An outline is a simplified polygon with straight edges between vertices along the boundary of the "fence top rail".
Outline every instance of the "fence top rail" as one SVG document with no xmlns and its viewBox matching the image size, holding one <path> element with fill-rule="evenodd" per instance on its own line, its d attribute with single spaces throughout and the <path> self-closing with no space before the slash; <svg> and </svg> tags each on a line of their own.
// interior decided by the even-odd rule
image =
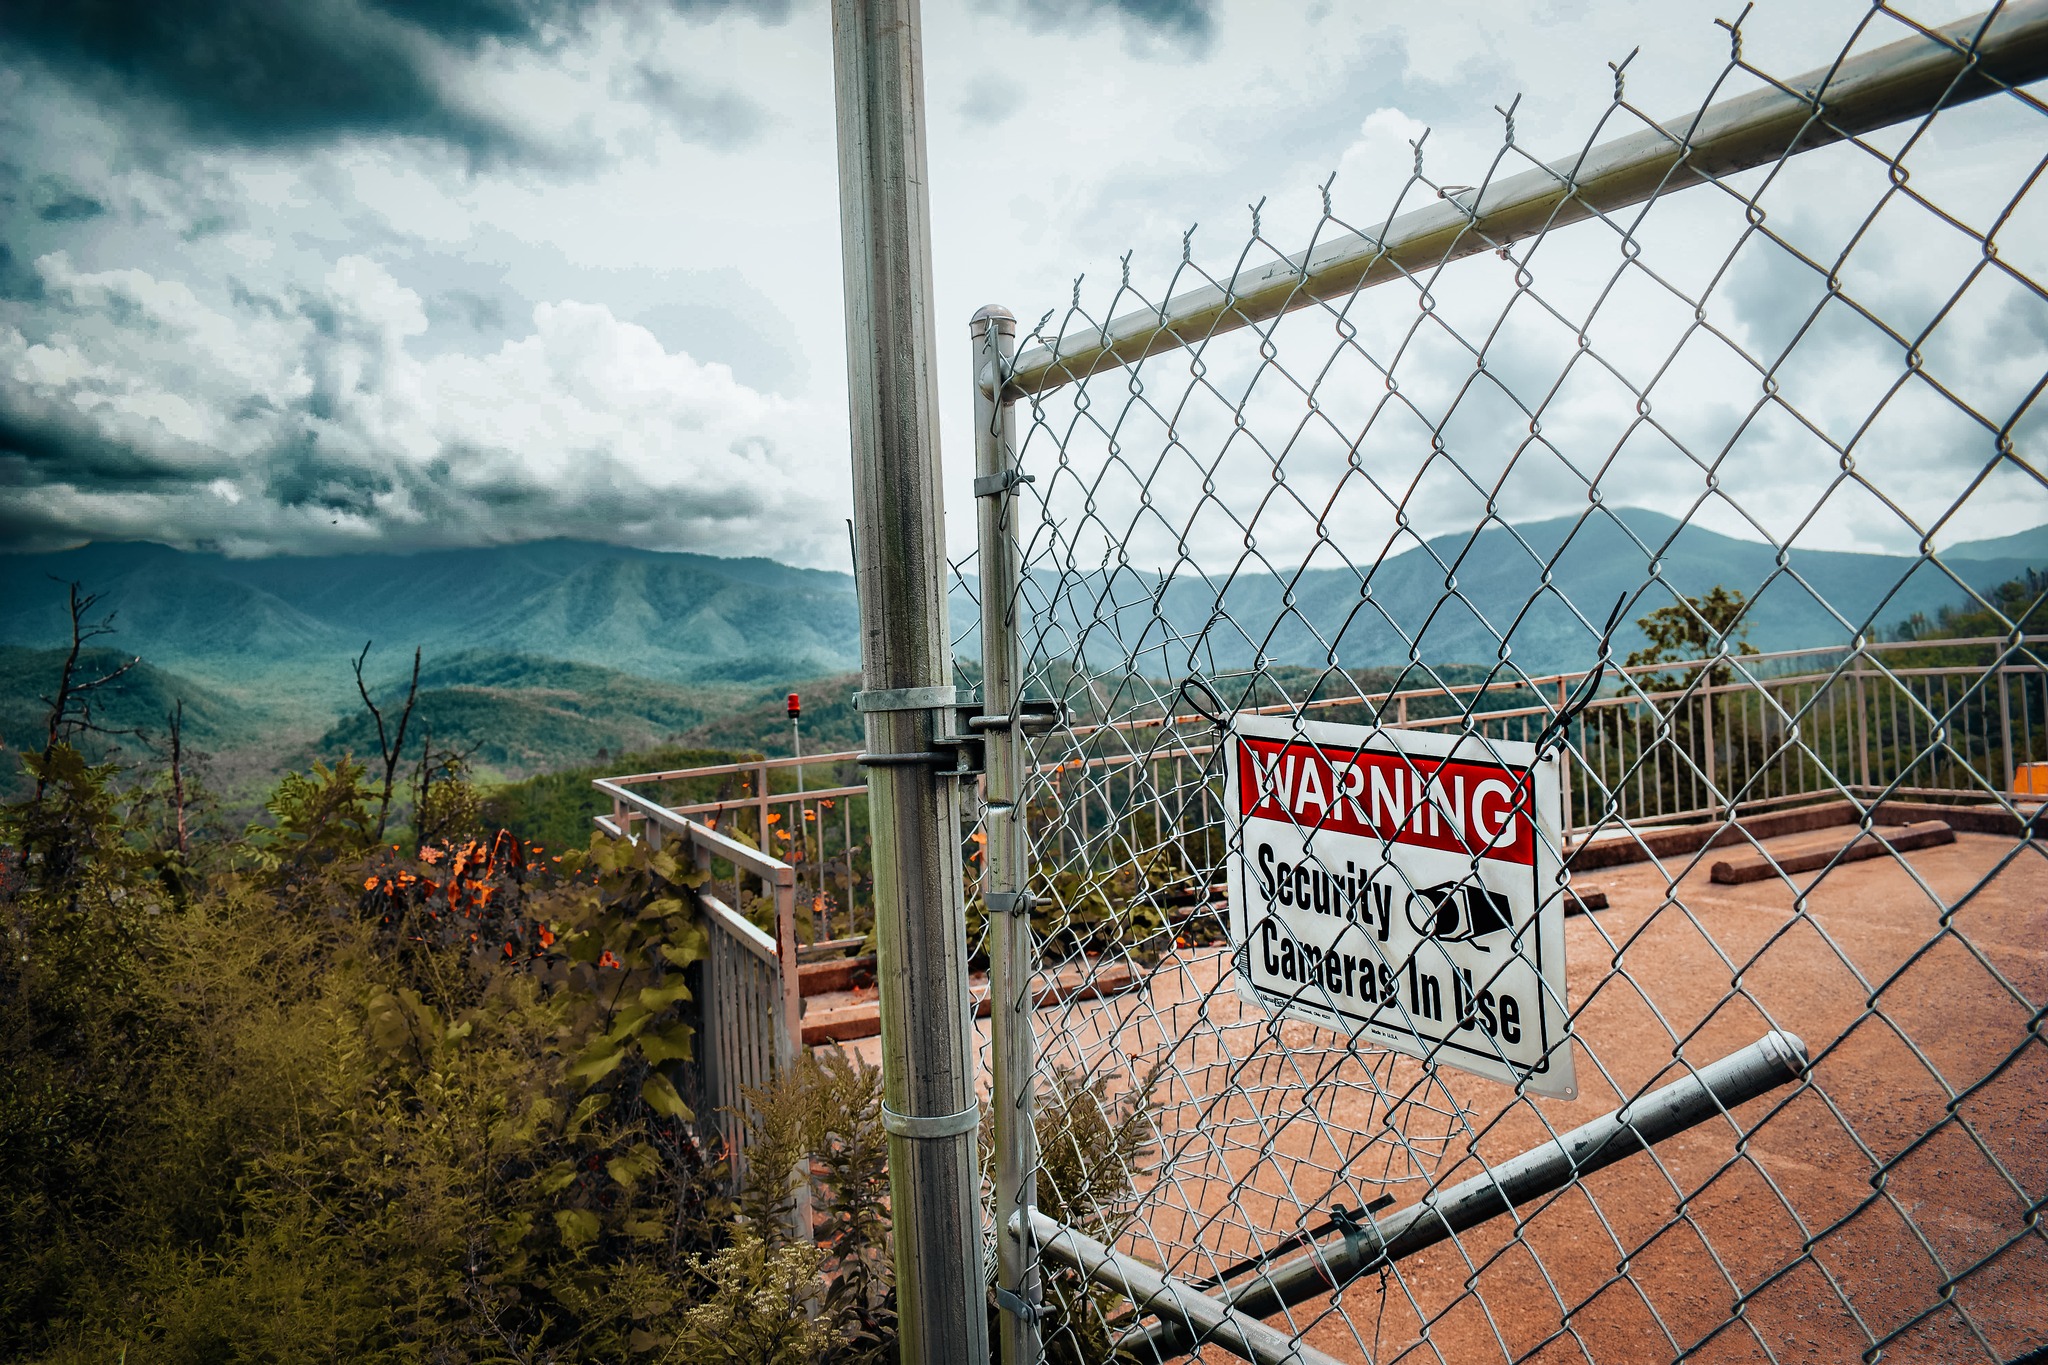
<svg viewBox="0 0 2048 1365">
<path fill-rule="evenodd" d="M 1411 277 L 1527 236 L 1642 203 L 1660 194 L 1735 173 L 2038 79 L 2048 72 L 2048 0 L 2018 0 L 1991 17 L 1980 14 L 1644 129 L 1403 215 L 1387 225 L 1379 239 L 1359 232 L 1170 299 L 1158 310 L 1140 310 L 1019 355 L 1004 387 L 1008 398 L 1043 393 L 1089 376 L 1400 277 Z"/>
<path fill-rule="evenodd" d="M 688 840 L 694 845 L 778 886 L 793 886 L 796 881 L 793 866 L 671 810 L 649 796 L 628 790 L 613 779 L 593 779 L 593 786 L 634 814 Z"/>
</svg>

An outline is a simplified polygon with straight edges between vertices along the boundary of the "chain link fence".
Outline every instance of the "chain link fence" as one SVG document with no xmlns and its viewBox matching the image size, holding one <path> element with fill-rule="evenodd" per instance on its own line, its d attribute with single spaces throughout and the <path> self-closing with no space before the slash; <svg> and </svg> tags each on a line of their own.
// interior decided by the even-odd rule
<svg viewBox="0 0 2048 1365">
<path fill-rule="evenodd" d="M 2048 757 L 2040 539 L 1997 537 L 2048 518 L 2037 448 L 2048 365 L 2048 109 L 2027 85 L 2048 71 L 2048 6 L 2029 3 L 1933 30 L 1878 4 L 1825 69 L 1785 79 L 1731 55 L 1694 116 L 1659 122 L 1616 71 L 1612 101 L 1574 156 L 1539 162 L 1506 109 L 1501 146 L 1478 187 L 1438 184 L 1419 145 L 1405 185 L 1325 186 L 1323 218 L 1307 248 L 1251 232 L 1227 270 L 1205 271 L 1191 242 L 1155 292 L 1125 276 L 1105 303 L 1047 314 L 1011 348 L 1000 313 L 978 319 L 980 558 L 989 856 L 969 913 L 992 968 L 997 1293 L 1005 1358 L 1340 1360 L 2015 1360 L 2048 1344 L 2048 1073 L 2039 764 Z M 1506 983 L 1557 924 L 1564 965 L 1532 968 L 1516 1022 L 1454 979 L 1448 1007 L 1408 990 L 1448 925 L 1379 934 L 1323 792 L 1291 806 L 1293 884 L 1338 926 L 1315 943 L 1244 895 L 1275 884 L 1246 835 L 1253 742 L 1312 747 L 1332 737 L 1441 783 L 1452 759 L 1553 767 L 1556 809 L 1526 803 L 1539 908 L 1494 937 L 1484 969 Z M 1293 997 L 1249 984 L 1254 953 L 1300 962 Z M 1533 1030 L 1558 1019 L 1541 1063 L 1507 1065 L 1506 1033 Z M 1432 1002 L 1452 1016 L 1435 1030 L 1403 1018 Z"/>
</svg>

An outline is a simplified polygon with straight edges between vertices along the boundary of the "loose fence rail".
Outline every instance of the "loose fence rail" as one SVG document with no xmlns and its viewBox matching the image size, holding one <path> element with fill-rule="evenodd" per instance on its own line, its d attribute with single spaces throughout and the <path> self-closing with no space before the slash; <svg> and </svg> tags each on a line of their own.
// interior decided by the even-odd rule
<svg viewBox="0 0 2048 1365">
<path fill-rule="evenodd" d="M 1105 309 L 1074 304 L 1023 330 L 1000 308 L 974 318 L 976 550 L 954 570 L 980 617 L 953 637 L 982 667 L 972 705 L 900 688 L 927 750 L 814 757 L 831 794 L 773 791 L 777 760 L 755 764 L 746 798 L 670 811 L 645 792 L 671 773 L 613 779 L 611 828 L 796 830 L 846 870 L 823 941 L 862 924 L 857 856 L 873 811 L 848 764 L 960 761 L 971 950 L 986 967 L 991 1306 L 1002 1360 L 2015 1360 L 2048 1345 L 2048 1056 L 2038 764 L 2048 760 L 2048 607 L 2034 578 L 2017 599 L 1956 543 L 2043 519 L 2048 487 L 2029 455 L 2048 378 L 2048 138 L 2048 3 L 2034 0 L 1935 28 L 1879 3 L 1824 68 L 1783 79 L 1744 61 L 1740 20 L 1725 26 L 1731 57 L 1695 114 L 1659 122 L 1632 103 L 1618 62 L 1612 101 L 1578 154 L 1544 164 L 1525 151 L 1509 104 L 1501 149 L 1476 188 L 1413 173 L 1363 226 L 1339 217 L 1332 187 L 1308 249 L 1251 236 L 1229 270 L 1205 273 L 1189 242 L 1155 303 L 1124 275 Z M 1413 1049 L 1271 1011 L 1222 891 L 1250 857 L 1223 806 L 1231 729 L 1252 716 L 1349 723 L 1394 748 L 1434 731 L 1482 753 L 1530 743 L 1557 754 L 1561 813 L 1541 834 L 1562 927 L 1573 1094 L 1470 1074 L 1441 1043 Z M 1695 656 L 1628 665 L 1629 622 L 1660 611 Z M 1970 639 L 1885 638 L 1891 624 L 1961 602 Z M 1813 548 L 1841 528 L 1918 548 L 1904 565 Z M 784 996 L 797 955 L 794 872 L 775 884 Z M 1302 868 L 1333 879 L 1317 826 L 1301 826 Z M 1897 828 L 1934 813 L 1956 836 L 1925 848 Z M 1714 861 L 1742 854 L 1761 878 L 1721 878 Z M 1520 930 L 1498 946 L 1503 967 L 1531 951 Z"/>
</svg>

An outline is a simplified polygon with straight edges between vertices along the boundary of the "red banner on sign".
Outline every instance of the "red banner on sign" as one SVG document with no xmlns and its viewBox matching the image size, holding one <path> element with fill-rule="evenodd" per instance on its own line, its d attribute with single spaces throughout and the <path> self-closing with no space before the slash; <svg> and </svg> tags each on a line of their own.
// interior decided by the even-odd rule
<svg viewBox="0 0 2048 1365">
<path fill-rule="evenodd" d="M 1242 817 L 1284 821 L 1299 828 L 1370 837 L 1527 866 L 1535 862 L 1532 789 L 1527 769 L 1487 763 L 1437 759 L 1387 751 L 1325 747 L 1307 743 L 1239 737 L 1239 804 Z"/>
</svg>

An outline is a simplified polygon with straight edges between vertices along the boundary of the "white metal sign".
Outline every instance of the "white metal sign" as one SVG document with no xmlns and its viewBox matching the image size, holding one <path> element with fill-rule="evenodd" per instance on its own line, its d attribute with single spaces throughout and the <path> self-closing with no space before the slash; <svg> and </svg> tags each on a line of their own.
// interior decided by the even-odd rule
<svg viewBox="0 0 2048 1365">
<path fill-rule="evenodd" d="M 1532 744 L 1277 718 L 1236 718 L 1226 738 L 1231 940 L 1239 994 L 1273 1015 L 1305 1020 L 1551 1096 L 1576 1098 L 1569 1038 L 1563 939 L 1564 896 L 1559 871 L 1561 784 L 1554 754 L 1539 761 Z"/>
</svg>

